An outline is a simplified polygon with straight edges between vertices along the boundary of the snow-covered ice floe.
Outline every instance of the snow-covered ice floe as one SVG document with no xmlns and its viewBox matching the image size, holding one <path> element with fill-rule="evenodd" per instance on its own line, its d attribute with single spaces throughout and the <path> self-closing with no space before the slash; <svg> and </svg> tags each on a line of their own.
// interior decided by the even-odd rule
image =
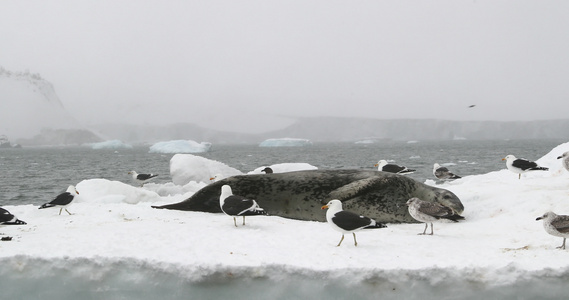
<svg viewBox="0 0 569 300">
<path fill-rule="evenodd" d="M 550 167 L 550 171 L 530 172 L 519 176 L 505 169 L 482 175 L 468 176 L 439 186 L 457 193 L 465 207 L 463 222 L 435 224 L 435 236 L 419 236 L 424 224 L 388 224 L 388 228 L 359 231 L 357 248 L 348 238 L 341 247 L 336 247 L 340 235 L 325 223 L 293 220 L 274 216 L 251 217 L 245 226 L 235 227 L 231 218 L 223 214 L 153 209 L 149 206 L 173 203 L 187 198 L 206 184 L 193 181 L 183 186 L 170 183 L 162 185 L 150 183 L 142 188 L 94 179 L 79 182 L 77 202 L 69 208 L 73 215 L 58 215 L 56 210 L 39 210 L 34 204 L 4 207 L 29 225 L 0 227 L 0 233 L 14 237 L 11 242 L 0 242 L 0 292 L 7 299 L 131 299 L 228 299 L 564 299 L 569 292 L 569 250 L 556 249 L 563 239 L 547 234 L 537 217 L 550 210 L 560 214 L 569 214 L 569 175 L 556 157 L 569 150 L 568 142 L 557 147 L 536 162 L 540 165 Z"/>
<path fill-rule="evenodd" d="M 203 142 L 199 143 L 195 141 L 191 140 L 174 140 L 170 141 L 159 142 L 154 144 L 149 148 L 149 153 L 163 153 L 167 154 L 176 153 L 201 153 L 210 151 L 212 144 L 208 142 Z"/>
<path fill-rule="evenodd" d="M 311 146 L 312 142 L 311 141 L 307 139 L 291 138 L 276 138 L 274 139 L 269 139 L 265 140 L 259 144 L 259 147 L 296 147 Z"/>
</svg>

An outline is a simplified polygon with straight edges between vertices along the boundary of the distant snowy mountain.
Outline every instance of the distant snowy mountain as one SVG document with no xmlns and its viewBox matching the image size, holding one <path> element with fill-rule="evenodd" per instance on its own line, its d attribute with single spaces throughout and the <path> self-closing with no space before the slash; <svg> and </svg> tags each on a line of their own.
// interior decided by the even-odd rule
<svg viewBox="0 0 569 300">
<path fill-rule="evenodd" d="M 365 139 L 379 140 L 386 139 L 403 141 L 418 140 L 448 140 L 467 139 L 478 140 L 501 139 L 536 139 L 569 138 L 569 120 L 546 120 L 510 122 L 492 121 L 459 121 L 428 119 L 405 119 L 389 120 L 358 118 L 320 117 L 313 118 L 301 118 L 294 124 L 283 129 L 264 134 L 273 137 L 280 137 L 303 138 L 316 142 L 353 142 Z"/>
<path fill-rule="evenodd" d="M 52 84 L 44 79 L 38 74 L 26 72 L 12 72 L 0 67 L 0 100 L 1 104 L 0 115 L 0 134 L 6 135 L 12 140 L 23 138 L 29 138 L 39 134 L 43 129 L 76 129 L 81 128 L 78 123 L 64 107 L 57 95 Z"/>
<path fill-rule="evenodd" d="M 456 121 L 429 119 L 389 120 L 357 118 L 318 117 L 312 118 L 299 118 L 296 123 L 280 130 L 256 134 L 224 132 L 203 128 L 189 123 L 155 127 L 117 124 L 108 124 L 95 127 L 100 136 L 104 136 L 108 139 L 118 139 L 129 142 L 139 143 L 144 142 L 186 139 L 215 143 L 237 144 L 250 143 L 260 143 L 265 140 L 289 138 L 310 140 L 312 142 L 345 142 L 393 140 L 402 141 L 437 140 L 459 140 L 463 139 L 474 140 L 509 139 L 569 139 L 569 120 L 549 120 L 518 122 L 479 121 Z"/>
</svg>

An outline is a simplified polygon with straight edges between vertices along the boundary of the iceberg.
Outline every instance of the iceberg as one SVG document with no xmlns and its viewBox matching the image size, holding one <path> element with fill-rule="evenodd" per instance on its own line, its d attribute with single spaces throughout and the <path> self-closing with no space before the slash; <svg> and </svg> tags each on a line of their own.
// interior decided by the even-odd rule
<svg viewBox="0 0 569 300">
<path fill-rule="evenodd" d="M 300 147 L 313 145 L 311 141 L 307 139 L 289 138 L 281 138 L 279 139 L 268 139 L 264 141 L 259 144 L 260 147 Z"/>
<path fill-rule="evenodd" d="M 376 142 L 373 140 L 368 139 L 366 140 L 356 141 L 355 144 L 373 144 Z"/>
<path fill-rule="evenodd" d="M 108 140 L 110 141 L 106 141 L 98 143 L 94 143 L 88 144 L 91 148 L 96 150 L 101 149 L 131 149 L 134 147 L 131 145 L 123 142 L 119 140 Z"/>
<path fill-rule="evenodd" d="M 158 142 L 151 146 L 149 152 L 152 153 L 163 153 L 167 154 L 180 153 L 202 153 L 210 151 L 212 144 L 208 142 L 203 142 L 199 143 L 195 141 L 191 140 L 175 140 L 171 141 Z"/>
<path fill-rule="evenodd" d="M 223 163 L 198 156 L 190 154 L 175 154 L 170 160 L 170 174 L 172 178 L 172 182 L 177 185 L 185 185 L 193 181 L 198 182 L 204 182 L 209 183 L 211 178 L 215 177 L 217 181 L 227 177 L 244 174 L 242 172 Z"/>
</svg>

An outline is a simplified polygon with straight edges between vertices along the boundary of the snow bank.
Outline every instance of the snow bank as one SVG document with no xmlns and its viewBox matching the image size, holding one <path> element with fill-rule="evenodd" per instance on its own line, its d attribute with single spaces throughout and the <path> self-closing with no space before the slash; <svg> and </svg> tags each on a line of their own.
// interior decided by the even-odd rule
<svg viewBox="0 0 569 300">
<path fill-rule="evenodd" d="M 110 140 L 102 142 L 98 143 L 93 143 L 88 145 L 92 148 L 96 150 L 101 149 L 131 149 L 134 147 L 131 145 L 123 142 L 119 140 Z"/>
<path fill-rule="evenodd" d="M 313 145 L 311 141 L 306 139 L 288 138 L 281 138 L 279 139 L 268 139 L 264 141 L 259 144 L 260 147 L 300 147 Z"/>
<path fill-rule="evenodd" d="M 341 235 L 324 223 L 292 220 L 274 216 L 250 217 L 246 226 L 235 227 L 231 218 L 223 214 L 151 209 L 150 204 L 165 204 L 182 195 L 160 196 L 156 191 L 160 185 L 171 192 L 183 186 L 150 184 L 143 188 L 102 180 L 86 180 L 77 185 L 81 198 L 69 209 L 74 215 L 57 215 L 58 209 L 39 210 L 34 204 L 4 207 L 26 222 L 27 226 L 8 226 L 0 228 L 2 233 L 13 237 L 12 242 L 0 242 L 0 289 L 6 298 L 74 299 L 88 295 L 97 299 L 122 298 L 153 299 L 157 297 L 171 299 L 185 297 L 219 299 L 267 298 L 280 299 L 328 298 L 335 299 L 436 299 L 459 298 L 463 299 L 498 298 L 527 299 L 564 298 L 569 291 L 566 284 L 569 279 L 569 250 L 557 250 L 563 239 L 546 234 L 537 217 L 550 210 L 560 214 L 569 214 L 569 172 L 562 170 L 556 157 L 569 149 L 569 143 L 555 148 L 537 162 L 552 169 L 548 172 L 525 173 L 521 178 L 506 169 L 482 175 L 469 176 L 439 185 L 457 194 L 465 206 L 464 222 L 435 224 L 433 236 L 419 236 L 424 224 L 389 224 L 387 228 L 357 232 L 358 246 L 354 246 L 352 238 L 349 234 L 341 247 L 336 247 Z M 175 159 L 189 159 L 189 165 L 196 166 L 196 160 L 185 154 Z"/>
<path fill-rule="evenodd" d="M 149 152 L 152 153 L 168 153 L 166 154 L 175 153 L 200 153 L 207 152 L 211 149 L 212 144 L 208 142 L 203 142 L 199 143 L 192 140 L 175 140 L 171 141 L 159 142 L 151 146 Z"/>
<path fill-rule="evenodd" d="M 210 182 L 210 178 L 216 176 L 218 181 L 219 180 L 227 177 L 244 174 L 242 172 L 223 163 L 198 156 L 189 154 L 175 154 L 170 161 L 170 173 L 173 183 L 179 185 L 185 185 L 192 181 L 199 182 Z"/>
<path fill-rule="evenodd" d="M 268 167 L 270 167 L 273 171 L 273 173 L 280 173 L 296 171 L 307 170 L 313 170 L 318 169 L 318 168 L 314 166 L 307 163 L 279 163 L 281 164 L 276 164 L 268 166 Z M 267 166 L 263 166 L 258 168 L 254 170 L 247 173 L 250 174 L 264 174 L 264 172 L 261 172 L 263 169 L 267 167 Z"/>
</svg>

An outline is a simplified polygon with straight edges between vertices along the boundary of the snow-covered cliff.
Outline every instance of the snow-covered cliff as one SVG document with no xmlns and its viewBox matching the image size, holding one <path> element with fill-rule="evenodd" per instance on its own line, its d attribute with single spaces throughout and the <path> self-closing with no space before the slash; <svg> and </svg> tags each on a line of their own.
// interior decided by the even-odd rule
<svg viewBox="0 0 569 300">
<path fill-rule="evenodd" d="M 29 138 L 40 133 L 42 129 L 70 129 L 80 128 L 77 121 L 64 107 L 57 95 L 52 84 L 43 78 L 38 74 L 34 74 L 27 71 L 23 72 L 12 72 L 0 67 L 0 134 L 8 135 L 11 139 L 24 138 Z"/>
</svg>

